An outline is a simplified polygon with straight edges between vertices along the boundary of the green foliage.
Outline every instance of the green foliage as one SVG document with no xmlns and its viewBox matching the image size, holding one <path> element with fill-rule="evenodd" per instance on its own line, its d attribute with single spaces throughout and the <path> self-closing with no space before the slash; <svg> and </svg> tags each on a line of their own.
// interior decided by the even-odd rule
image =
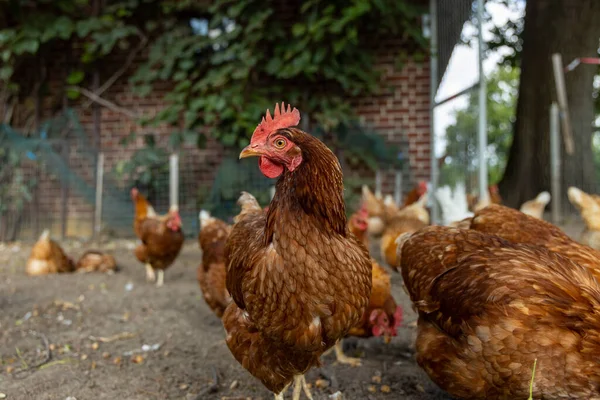
<svg viewBox="0 0 600 400">
<path fill-rule="evenodd" d="M 487 84 L 488 91 L 487 104 L 488 137 L 489 175 L 490 183 L 496 183 L 501 179 L 506 163 L 509 149 L 512 142 L 512 136 L 513 124 L 515 120 L 517 92 L 519 81 L 519 70 L 505 65 L 496 71 L 489 77 Z M 447 128 L 446 135 L 446 162 L 440 170 L 440 181 L 453 186 L 459 181 L 467 182 L 476 181 L 478 153 L 477 149 L 478 107 L 478 96 L 476 92 L 470 95 L 467 108 L 455 112 L 456 122 Z"/>
<path fill-rule="evenodd" d="M 208 133 L 227 146 L 244 146 L 256 125 L 258 117 L 276 101 L 284 100 L 295 105 L 314 123 L 329 131 L 353 119 L 350 98 L 381 90 L 378 70 L 374 68 L 375 44 L 390 37 L 404 38 L 411 54 L 424 50 L 426 42 L 421 33 L 419 16 L 426 9 L 408 0 L 366 0 L 353 2 L 313 0 L 287 5 L 289 21 L 280 12 L 284 2 L 251 0 L 216 0 L 206 7 L 190 1 L 176 2 L 165 0 L 130 0 L 112 1 L 94 16 L 86 0 L 41 0 L 33 4 L 20 0 L 8 0 L 0 6 L 0 11 L 10 15 L 8 27 L 0 31 L 0 55 L 3 61 L 0 71 L 0 78 L 6 82 L 19 81 L 14 74 L 20 64 L 33 56 L 43 56 L 53 47 L 79 49 L 80 56 L 66 80 L 67 85 L 84 85 L 91 66 L 104 57 L 129 48 L 141 38 L 148 39 L 148 60 L 136 67 L 130 82 L 135 93 L 146 97 L 156 84 L 164 81 L 173 82 L 173 89 L 166 95 L 169 105 L 152 117 L 141 122 L 153 126 L 166 123 L 178 127 L 171 145 L 176 146 L 186 140 L 202 146 Z M 73 90 L 66 94 L 75 100 L 80 93 Z M 405 52 L 398 57 L 407 58 Z"/>
<path fill-rule="evenodd" d="M 128 186 L 134 186 L 146 189 L 151 200 L 153 193 L 168 190 L 169 162 L 169 155 L 165 149 L 157 145 L 154 135 L 150 134 L 144 137 L 144 147 L 136 151 L 130 159 L 124 160 L 120 160 L 115 166 L 112 172 L 117 180 L 128 183 Z M 135 138 L 135 133 L 122 140 L 121 144 L 125 145 Z"/>
</svg>

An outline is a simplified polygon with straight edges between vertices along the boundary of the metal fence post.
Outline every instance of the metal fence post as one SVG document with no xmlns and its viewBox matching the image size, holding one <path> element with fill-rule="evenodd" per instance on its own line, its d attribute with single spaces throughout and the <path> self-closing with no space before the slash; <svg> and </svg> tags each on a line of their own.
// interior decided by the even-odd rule
<svg viewBox="0 0 600 400">
<path fill-rule="evenodd" d="M 551 203 L 551 217 L 552 221 L 555 225 L 562 222 L 561 211 L 561 166 L 560 143 L 560 124 L 559 107 L 554 101 L 550 108 L 550 124 L 549 128 L 550 134 L 550 146 L 551 168 L 551 192 L 552 196 Z"/>
<path fill-rule="evenodd" d="M 96 176 L 95 208 L 94 225 L 94 235 L 98 235 L 100 233 L 102 225 L 102 213 L 103 197 L 104 157 L 104 153 L 100 152 L 97 157 Z"/>
<path fill-rule="evenodd" d="M 485 77 L 485 73 L 483 67 L 484 53 L 483 24 L 484 0 L 478 0 L 477 7 L 478 51 L 479 87 L 479 95 L 478 146 L 479 191 L 479 195 L 480 199 L 489 199 L 488 182 L 488 169 L 486 153 L 487 149 L 487 90 Z"/>
<path fill-rule="evenodd" d="M 179 205 L 178 199 L 179 189 L 179 158 L 178 154 L 174 153 L 170 155 L 170 205 Z"/>
<path fill-rule="evenodd" d="M 431 220 L 432 224 L 438 224 L 440 221 L 440 214 L 439 205 L 435 198 L 435 194 L 438 184 L 438 163 L 435 151 L 436 147 L 435 126 L 435 100 L 438 84 L 438 58 L 437 15 L 437 0 L 430 0 L 430 91 L 430 172 L 431 192 L 429 199 L 431 206 Z"/>
</svg>

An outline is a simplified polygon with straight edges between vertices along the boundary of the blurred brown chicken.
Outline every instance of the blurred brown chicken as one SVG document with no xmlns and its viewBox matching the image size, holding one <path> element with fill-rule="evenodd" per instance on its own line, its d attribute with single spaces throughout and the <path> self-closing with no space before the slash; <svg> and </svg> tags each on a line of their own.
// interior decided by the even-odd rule
<svg viewBox="0 0 600 400">
<path fill-rule="evenodd" d="M 404 202 L 404 207 L 408 206 L 419 201 L 422 197 L 423 195 L 427 193 L 427 183 L 424 181 L 419 181 L 415 187 L 408 193 Z"/>
<path fill-rule="evenodd" d="M 396 251 L 397 247 L 396 240 L 401 234 L 408 232 L 413 232 L 429 225 L 430 221 L 429 213 L 425 207 L 427 200 L 427 194 L 423 194 L 418 201 L 402 209 L 388 221 L 380 243 L 381 253 L 386 262 L 391 267 L 397 271 L 398 263 Z"/>
<path fill-rule="evenodd" d="M 600 363 L 597 356 L 600 352 L 600 286 L 589 270 L 571 260 L 543 247 L 510 242 L 499 237 L 476 231 L 434 226 L 399 238 L 398 248 L 404 282 L 419 316 L 416 346 L 416 360 L 435 383 L 454 397 L 465 399 L 524 399 L 528 398 L 534 363 L 538 361 L 532 387 L 534 399 L 600 399 Z"/>
<path fill-rule="evenodd" d="M 596 249 L 600 251 L 600 197 L 596 195 L 590 195 L 575 187 L 570 187 L 568 190 L 568 196 L 571 203 L 578 209 L 585 224 L 585 228 L 579 239 L 580 242 Z"/>
<path fill-rule="evenodd" d="M 470 228 L 488 234 L 496 235 L 512 242 L 539 246 L 544 247 L 569 259 L 589 269 L 600 280 L 600 251 L 574 241 L 559 228 L 545 221 L 532 217 L 514 209 L 499 205 L 491 205 L 476 213 L 472 220 Z"/>
<path fill-rule="evenodd" d="M 157 286 L 162 286 L 164 282 L 164 270 L 172 264 L 178 255 L 182 247 L 184 240 L 184 235 L 181 228 L 181 219 L 179 215 L 177 206 L 173 204 L 167 214 L 162 216 L 157 216 L 154 210 L 147 200 L 139 192 L 135 187 L 131 191 L 131 196 L 135 206 L 134 231 L 142 243 L 136 247 L 135 254 L 139 261 L 145 264 L 146 268 L 146 276 L 148 281 L 152 282 L 156 281 Z M 158 270 L 158 280 L 155 276 L 154 270 Z"/>
<path fill-rule="evenodd" d="M 398 208 L 391 197 L 387 195 L 385 199 L 378 195 L 373 194 L 367 186 L 363 184 L 362 189 L 362 201 L 367 211 L 369 217 L 368 222 L 368 231 L 369 235 L 378 236 L 382 234 L 385 228 L 385 226 L 390 217 L 398 212 Z"/>
<path fill-rule="evenodd" d="M 378 264 L 372 257 L 372 289 L 369 304 L 359 324 L 350 330 L 347 336 L 363 337 L 382 337 L 388 344 L 392 337 L 397 336 L 397 330 L 402 321 L 402 308 L 396 304 L 391 292 L 391 278 L 388 272 Z M 349 218 L 348 228 L 368 249 L 368 237 L 367 233 L 368 225 L 366 208 L 363 203 L 360 208 Z M 360 359 L 349 357 L 344 354 L 342 340 L 339 340 L 334 347 L 336 358 L 339 363 L 355 366 L 361 365 Z"/>
<path fill-rule="evenodd" d="M 116 263 L 115 259 L 112 255 L 97 251 L 91 250 L 85 252 L 79 259 L 76 265 L 77 272 L 114 272 L 116 269 Z"/>
<path fill-rule="evenodd" d="M 219 318 L 221 318 L 227 306 L 231 302 L 231 298 L 226 288 L 225 245 L 231 231 L 231 227 L 223 221 L 213 217 L 206 211 L 203 210 L 199 214 L 200 225 L 199 244 L 202 251 L 202 262 L 197 270 L 197 278 L 205 300 L 207 304 Z"/>
<path fill-rule="evenodd" d="M 543 219 L 543 216 L 545 208 L 551 199 L 550 193 L 546 191 L 540 193 L 535 198 L 524 203 L 520 206 L 520 211 L 535 218 L 539 219 Z"/>
<path fill-rule="evenodd" d="M 498 185 L 491 185 L 488 187 L 489 197 L 485 198 L 481 198 L 477 196 L 471 194 L 467 194 L 467 199 L 470 211 L 476 212 L 486 207 L 491 204 L 502 204 L 502 199 L 499 193 Z"/>
<path fill-rule="evenodd" d="M 61 247 L 54 241 L 50 239 L 50 234 L 49 230 L 45 230 L 33 247 L 29 258 L 26 265 L 26 273 L 32 276 L 59 273 L 73 272 L 75 268 L 73 261 L 66 255 Z"/>
</svg>

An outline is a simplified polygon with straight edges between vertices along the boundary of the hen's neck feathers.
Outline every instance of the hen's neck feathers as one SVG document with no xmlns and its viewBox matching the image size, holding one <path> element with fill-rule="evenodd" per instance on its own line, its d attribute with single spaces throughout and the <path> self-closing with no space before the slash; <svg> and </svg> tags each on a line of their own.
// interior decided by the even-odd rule
<svg viewBox="0 0 600 400">
<path fill-rule="evenodd" d="M 346 237 L 347 223 L 343 193 L 343 174 L 337 157 L 319 140 L 301 130 L 292 128 L 279 130 L 279 133 L 295 143 L 302 150 L 302 163 L 292 172 L 285 170 L 282 176 L 277 182 L 275 195 L 270 205 L 267 216 L 267 241 L 271 238 L 277 223 L 279 213 L 303 214 L 313 218 L 313 224 Z"/>
</svg>

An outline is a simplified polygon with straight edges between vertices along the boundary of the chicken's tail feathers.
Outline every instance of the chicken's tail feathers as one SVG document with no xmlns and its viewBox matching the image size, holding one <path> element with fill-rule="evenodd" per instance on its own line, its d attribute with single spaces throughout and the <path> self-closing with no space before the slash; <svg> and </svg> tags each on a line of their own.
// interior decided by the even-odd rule
<svg viewBox="0 0 600 400">
<path fill-rule="evenodd" d="M 40 242 L 42 240 L 49 240 L 50 238 L 50 231 L 49 229 L 45 229 L 42 233 L 39 238 Z"/>
<path fill-rule="evenodd" d="M 260 206 L 258 202 L 254 196 L 248 192 L 244 191 L 242 191 L 240 196 L 238 199 L 237 204 L 244 209 L 255 208 L 259 208 L 260 210 Z"/>
<path fill-rule="evenodd" d="M 550 202 L 551 198 L 551 196 L 549 192 L 548 191 L 544 191 L 540 193 L 539 193 L 537 197 L 536 196 L 536 201 L 542 204 L 546 205 Z"/>
</svg>

